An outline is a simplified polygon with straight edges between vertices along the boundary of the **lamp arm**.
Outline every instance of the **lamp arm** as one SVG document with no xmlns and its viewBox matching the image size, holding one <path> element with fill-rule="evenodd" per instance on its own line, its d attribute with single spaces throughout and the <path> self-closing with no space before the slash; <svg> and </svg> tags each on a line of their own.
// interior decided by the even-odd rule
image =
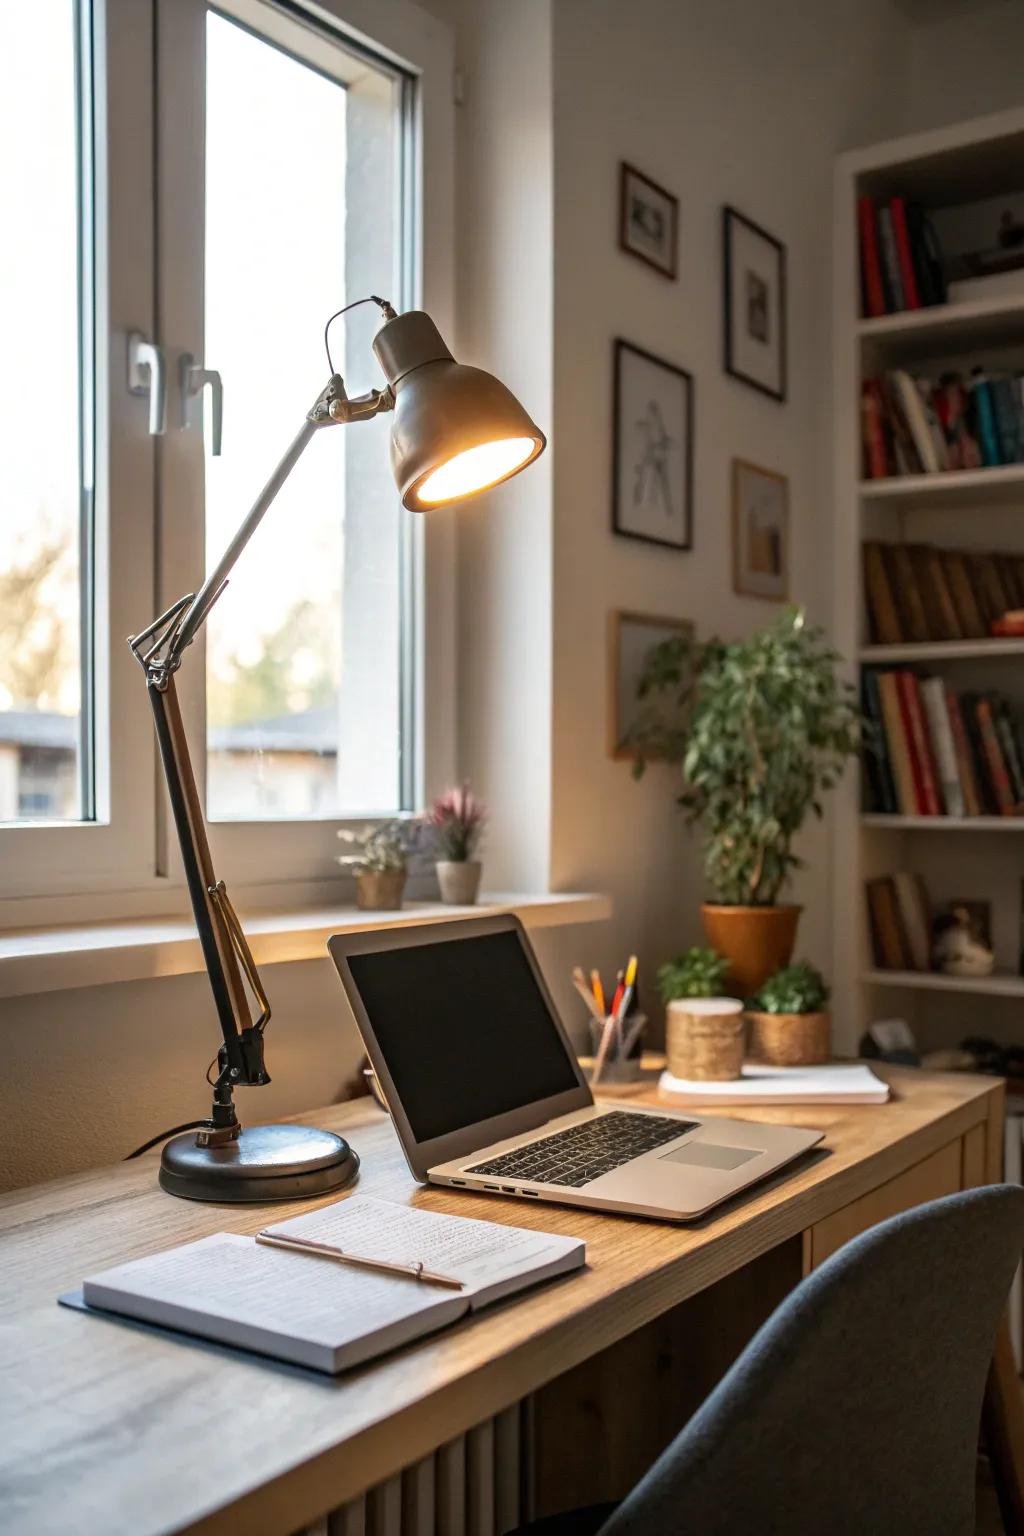
<svg viewBox="0 0 1024 1536">
<path fill-rule="evenodd" d="M 174 677 L 186 651 L 227 583 L 229 574 L 317 430 L 324 427 L 368 419 L 395 406 L 390 387 L 349 400 L 341 376 L 334 374 L 319 395 L 300 429 L 218 562 L 196 594 L 186 594 L 128 642 L 145 674 L 160 754 L 191 902 L 224 1042 L 218 1055 L 219 1071 L 214 1087 L 213 1128 L 198 1135 L 200 1145 L 233 1139 L 240 1131 L 231 1098 L 233 1087 L 269 1083 L 263 1060 L 263 1032 L 272 1013 L 252 955 L 224 885 L 216 876 Z M 254 1021 L 243 981 L 243 971 L 261 1011 Z"/>
</svg>

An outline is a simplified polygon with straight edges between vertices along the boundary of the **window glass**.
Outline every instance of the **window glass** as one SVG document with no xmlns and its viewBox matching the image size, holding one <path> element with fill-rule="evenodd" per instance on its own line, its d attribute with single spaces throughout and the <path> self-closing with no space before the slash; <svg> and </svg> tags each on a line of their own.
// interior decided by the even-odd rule
<svg viewBox="0 0 1024 1536">
<path fill-rule="evenodd" d="M 91 812 L 85 774 L 82 616 L 88 609 L 83 556 L 90 533 L 83 484 L 83 412 L 80 280 L 82 258 L 76 8 L 72 0 L 37 0 L 0 6 L 0 194 L 5 234 L 0 241 L 0 291 L 4 296 L 4 361 L 0 376 L 0 821 L 82 819 Z"/>
<path fill-rule="evenodd" d="M 206 458 L 207 567 L 214 565 L 328 379 L 322 327 L 332 311 L 370 291 L 388 293 L 398 267 L 400 205 L 398 168 L 399 100 L 394 80 L 339 51 L 338 73 L 314 65 L 212 11 L 207 18 L 205 306 L 206 363 L 221 373 L 224 390 L 223 452 Z M 388 467 L 388 418 L 323 430 L 315 436 L 243 555 L 207 629 L 208 814 L 219 819 L 331 817 L 398 810 L 402 803 L 402 573 L 403 513 Z M 381 381 L 369 348 L 374 326 L 367 309 L 334 324 L 331 350 L 352 394 Z"/>
</svg>

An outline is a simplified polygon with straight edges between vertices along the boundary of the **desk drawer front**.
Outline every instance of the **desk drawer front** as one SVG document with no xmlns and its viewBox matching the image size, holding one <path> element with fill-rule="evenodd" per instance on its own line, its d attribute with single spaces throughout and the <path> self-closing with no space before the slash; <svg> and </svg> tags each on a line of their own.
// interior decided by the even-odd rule
<svg viewBox="0 0 1024 1536">
<path fill-rule="evenodd" d="M 304 1531 L 301 1536 L 504 1536 L 528 1519 L 524 1498 L 523 1427 L 524 1405 L 519 1404 L 473 1428 L 435 1453 L 328 1514 Z"/>
<path fill-rule="evenodd" d="M 810 1229 L 808 1270 L 815 1268 L 857 1234 L 900 1212 L 939 1197 L 955 1192 L 961 1188 L 962 1168 L 962 1143 L 958 1139 L 891 1180 L 823 1220 Z"/>
</svg>

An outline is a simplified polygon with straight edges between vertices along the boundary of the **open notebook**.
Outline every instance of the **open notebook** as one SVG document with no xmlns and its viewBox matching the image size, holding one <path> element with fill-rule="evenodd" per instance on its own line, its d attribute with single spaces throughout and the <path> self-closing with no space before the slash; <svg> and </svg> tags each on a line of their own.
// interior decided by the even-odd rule
<svg viewBox="0 0 1024 1536">
<path fill-rule="evenodd" d="M 80 1298 L 87 1305 L 335 1374 L 438 1329 L 481 1307 L 585 1264 L 585 1243 L 579 1240 L 482 1221 L 439 1214 L 358 1195 L 264 1229 L 268 1235 L 313 1240 L 355 1255 L 402 1264 L 417 1264 L 460 1281 L 461 1289 L 442 1288 L 409 1276 L 359 1268 L 317 1255 L 258 1244 L 254 1238 L 221 1233 L 101 1272 L 85 1280 Z M 60 1298 L 74 1305 L 78 1297 Z"/>
</svg>

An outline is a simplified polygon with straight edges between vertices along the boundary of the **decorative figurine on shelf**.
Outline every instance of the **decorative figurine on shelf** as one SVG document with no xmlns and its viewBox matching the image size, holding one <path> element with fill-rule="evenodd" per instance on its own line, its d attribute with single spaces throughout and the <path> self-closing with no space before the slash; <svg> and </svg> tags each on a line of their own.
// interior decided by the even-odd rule
<svg viewBox="0 0 1024 1536">
<path fill-rule="evenodd" d="M 990 975 L 994 969 L 995 959 L 988 938 L 977 916 L 966 905 L 955 904 L 949 912 L 936 919 L 933 949 L 933 963 L 939 971 L 954 976 L 981 977 Z"/>
<path fill-rule="evenodd" d="M 464 782 L 461 786 L 450 788 L 435 800 L 425 818 L 435 837 L 437 852 L 436 869 L 442 903 L 453 905 L 472 905 L 476 902 L 480 885 L 482 866 L 474 857 L 483 833 L 487 818 L 486 807 L 473 795 L 468 782 Z"/>
</svg>

